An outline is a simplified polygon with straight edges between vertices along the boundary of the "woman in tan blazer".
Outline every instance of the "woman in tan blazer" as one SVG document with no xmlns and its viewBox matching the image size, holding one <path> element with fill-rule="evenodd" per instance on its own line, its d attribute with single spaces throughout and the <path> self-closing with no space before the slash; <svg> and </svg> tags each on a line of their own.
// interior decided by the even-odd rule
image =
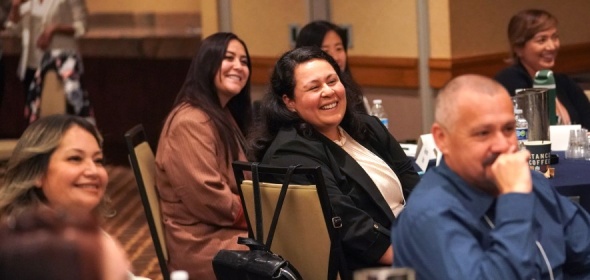
<svg viewBox="0 0 590 280">
<path fill-rule="evenodd" d="M 210 36 L 203 41 L 198 52 L 193 60 L 185 81 L 176 99 L 174 107 L 168 116 L 162 130 L 156 155 L 156 181 L 159 194 L 169 255 L 169 270 L 187 270 L 191 279 L 215 279 L 212 267 L 212 259 L 220 249 L 248 249 L 236 243 L 238 236 L 247 236 L 246 223 L 231 165 L 234 160 L 246 160 L 243 145 L 244 136 L 251 119 L 250 78 L 251 67 L 249 55 L 245 43 L 232 33 L 217 33 Z"/>
</svg>

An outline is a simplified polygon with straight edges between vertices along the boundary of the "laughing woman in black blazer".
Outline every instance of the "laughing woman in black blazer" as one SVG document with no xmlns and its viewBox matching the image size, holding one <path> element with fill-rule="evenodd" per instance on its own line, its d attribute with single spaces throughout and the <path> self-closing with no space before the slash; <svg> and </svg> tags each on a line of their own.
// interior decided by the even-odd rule
<svg viewBox="0 0 590 280">
<path fill-rule="evenodd" d="M 321 166 L 333 209 L 343 220 L 341 235 L 348 266 L 351 270 L 382 265 L 392 265 L 393 251 L 390 240 L 390 230 L 392 223 L 403 208 L 406 200 L 419 178 L 399 144 L 377 118 L 355 112 L 352 102 L 347 102 L 354 93 L 348 87 L 347 77 L 342 75 L 336 62 L 327 54 L 316 47 L 302 47 L 285 53 L 276 64 L 271 79 L 271 86 L 261 105 L 262 120 L 250 139 L 254 159 L 263 163 L 281 166 L 300 164 L 307 166 Z"/>
</svg>

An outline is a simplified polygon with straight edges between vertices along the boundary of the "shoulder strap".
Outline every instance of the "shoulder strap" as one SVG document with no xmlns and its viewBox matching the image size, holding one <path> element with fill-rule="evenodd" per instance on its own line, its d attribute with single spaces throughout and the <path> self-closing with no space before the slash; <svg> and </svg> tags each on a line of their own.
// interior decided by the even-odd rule
<svg viewBox="0 0 590 280">
<path fill-rule="evenodd" d="M 253 190 L 255 213 L 256 230 L 256 234 L 255 238 L 258 242 L 263 243 L 263 227 L 262 214 L 260 198 L 260 189 L 259 180 L 258 167 L 259 163 L 254 161 L 251 165 L 252 178 L 253 184 Z M 255 236 L 252 232 L 251 228 L 249 228 L 249 236 Z"/>
<path fill-rule="evenodd" d="M 267 237 L 265 245 L 268 250 L 270 250 L 278 221 L 282 207 L 291 178 L 295 169 L 301 165 L 299 164 L 297 165 L 293 165 L 289 166 L 287 171 L 282 185 L 280 194 L 278 198 L 273 217 Z"/>
<path fill-rule="evenodd" d="M 331 247 L 329 261 L 329 267 L 334 269 L 329 269 L 328 274 L 328 279 L 337 279 L 338 273 L 340 271 L 340 279 L 345 280 L 352 280 L 349 269 L 348 268 L 342 247 L 342 241 L 340 236 L 340 232 L 342 225 L 342 221 L 340 217 L 335 215 L 330 207 L 329 212 L 324 214 L 330 216 L 332 224 L 328 226 L 332 226 Z"/>
</svg>

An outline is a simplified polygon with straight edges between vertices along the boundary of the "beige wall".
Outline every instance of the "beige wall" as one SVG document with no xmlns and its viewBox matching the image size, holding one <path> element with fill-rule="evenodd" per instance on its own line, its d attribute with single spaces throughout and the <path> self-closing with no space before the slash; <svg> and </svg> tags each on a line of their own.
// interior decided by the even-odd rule
<svg viewBox="0 0 590 280">
<path fill-rule="evenodd" d="M 449 0 L 429 0 L 429 19 L 430 41 L 430 53 L 432 58 L 451 58 L 451 40 L 450 33 Z"/>
<path fill-rule="evenodd" d="M 547 9 L 557 16 L 560 21 L 560 33 L 563 45 L 590 42 L 590 28 L 580 28 L 580 23 L 586 22 L 590 8 L 590 0 L 569 0 L 566 5 L 558 1 L 550 0 L 499 0 L 495 1 L 481 0 L 429 0 L 429 22 L 431 46 L 431 57 L 445 59 L 495 53 L 507 51 L 506 26 L 510 16 L 522 9 L 533 7 Z M 417 37 L 416 0 L 371 0 L 370 5 L 359 0 L 330 0 L 332 21 L 339 24 L 348 24 L 352 25 L 353 47 L 349 53 L 353 56 L 402 57 L 417 57 Z M 232 23 L 234 31 L 246 40 L 253 56 L 276 56 L 289 48 L 288 39 L 288 25 L 293 23 L 301 26 L 308 22 L 307 0 L 278 1 L 268 0 L 251 0 L 247 1 L 232 1 Z M 203 35 L 209 35 L 217 31 L 217 19 L 216 0 L 200 0 L 195 2 L 200 2 L 203 21 Z M 151 0 L 156 3 L 160 0 Z M 190 2 L 194 0 L 184 0 Z"/>
<path fill-rule="evenodd" d="M 370 56 L 417 57 L 417 24 L 415 8 L 416 4 L 416 0 L 371 0 L 370 2 L 354 0 L 331 0 L 331 20 L 338 24 L 348 24 L 352 26 L 353 42 L 353 48 L 349 50 L 349 55 Z"/>
<path fill-rule="evenodd" d="M 219 21 L 218 17 L 217 0 L 201 0 L 201 7 L 200 7 L 202 23 L 201 24 L 202 37 L 204 38 L 218 31 L 218 21 Z"/>
<path fill-rule="evenodd" d="M 588 16 L 590 12 L 590 0 L 573 0 L 565 2 L 550 0 L 498 0 L 494 1 L 478 0 L 450 0 L 451 40 L 452 57 L 463 57 L 508 51 L 508 44 L 506 31 L 509 20 L 511 16 L 521 10 L 529 8 L 541 8 L 549 11 L 559 19 L 559 31 L 562 45 L 590 42 L 590 30 L 588 22 Z"/>
<path fill-rule="evenodd" d="M 350 51 L 350 55 L 368 56 L 417 57 L 417 45 L 415 0 L 372 0 L 371 5 L 366 5 L 363 1 L 351 0 L 333 0 L 331 11 L 332 21 L 338 24 L 352 25 L 354 47 Z M 232 1 L 232 30 L 246 41 L 252 56 L 277 56 L 290 48 L 288 28 L 290 24 L 305 25 L 309 18 L 307 0 L 291 1 L 262 0 Z M 205 36 L 217 31 L 216 18 L 206 15 L 207 12 L 216 13 L 215 0 L 201 0 L 201 6 L 203 13 L 203 31 Z M 208 17 L 214 20 L 209 21 Z"/>
<path fill-rule="evenodd" d="M 557 16 L 560 22 L 559 29 L 563 45 L 590 42 L 590 29 L 587 24 L 590 0 L 570 0 L 566 2 L 551 0 L 428 0 L 431 57 L 437 59 L 451 59 L 476 56 L 507 51 L 506 26 L 511 15 L 522 9 L 532 7 L 547 9 Z M 349 54 L 353 56 L 396 58 L 418 58 L 416 0 L 330 0 L 331 20 L 338 24 L 348 24 L 352 26 L 353 46 Z M 308 0 L 232 0 L 232 31 L 245 40 L 252 56 L 267 58 L 277 57 L 289 48 L 289 24 L 303 26 L 309 21 Z M 203 38 L 218 31 L 218 21 L 217 0 L 87 0 L 90 12 L 201 12 Z M 399 140 L 414 139 L 424 132 L 421 127 L 422 117 L 420 99 L 417 90 L 392 88 L 374 88 L 364 87 L 364 93 L 370 100 L 378 98 L 383 99 L 390 121 L 390 130 Z M 254 88 L 255 98 L 259 98 L 267 86 L 259 85 Z"/>
<path fill-rule="evenodd" d="M 128 13 L 157 12 L 168 13 L 185 12 L 192 13 L 200 11 L 200 0 L 174 0 L 170 1 L 156 0 L 86 0 L 88 8 L 90 13 Z"/>
<path fill-rule="evenodd" d="M 300 26 L 306 23 L 308 18 L 306 1 L 288 1 L 266 0 L 258 0 L 254 1 L 232 1 L 232 25 L 233 31 L 247 43 L 251 56 L 279 56 L 284 52 L 290 49 L 289 38 L 289 24 L 296 24 Z"/>
</svg>

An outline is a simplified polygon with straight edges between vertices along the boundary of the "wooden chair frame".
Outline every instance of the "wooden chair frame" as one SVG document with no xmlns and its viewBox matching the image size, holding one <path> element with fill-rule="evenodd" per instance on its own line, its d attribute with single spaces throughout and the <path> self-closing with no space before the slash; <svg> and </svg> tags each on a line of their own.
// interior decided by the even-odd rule
<svg viewBox="0 0 590 280">
<path fill-rule="evenodd" d="M 148 225 L 162 275 L 165 280 L 169 280 L 170 274 L 167 266 L 168 260 L 168 253 L 164 236 L 164 232 L 159 204 L 159 198 L 155 183 L 155 159 L 154 154 L 148 142 L 143 125 L 139 124 L 134 127 L 125 133 L 126 142 L 129 153 L 129 160 L 135 176 Z"/>
</svg>

